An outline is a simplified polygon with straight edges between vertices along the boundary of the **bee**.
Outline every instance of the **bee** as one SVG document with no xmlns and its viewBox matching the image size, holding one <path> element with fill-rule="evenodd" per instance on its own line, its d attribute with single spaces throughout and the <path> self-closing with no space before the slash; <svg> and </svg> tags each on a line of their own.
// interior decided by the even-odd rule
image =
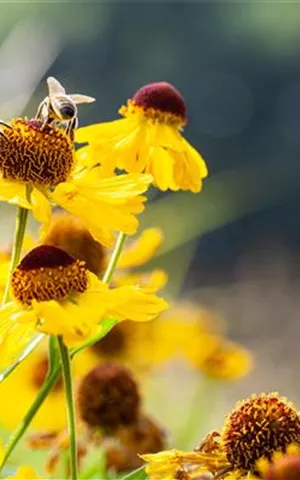
<svg viewBox="0 0 300 480">
<path fill-rule="evenodd" d="M 75 94 L 67 95 L 64 87 L 60 83 L 60 82 L 53 77 L 47 77 L 48 92 L 48 96 L 40 103 L 35 118 L 43 121 L 42 129 L 44 129 L 46 125 L 52 124 L 54 122 L 58 122 L 66 125 L 66 132 L 73 140 L 74 131 L 77 127 L 78 120 L 77 119 L 77 104 L 87 103 L 91 103 L 96 100 L 92 97 L 80 94 Z"/>
</svg>

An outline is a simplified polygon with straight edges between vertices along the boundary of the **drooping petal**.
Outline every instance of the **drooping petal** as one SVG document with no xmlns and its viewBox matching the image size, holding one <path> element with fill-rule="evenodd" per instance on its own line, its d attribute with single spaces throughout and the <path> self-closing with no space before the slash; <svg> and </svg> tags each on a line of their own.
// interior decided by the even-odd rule
<svg viewBox="0 0 300 480">
<path fill-rule="evenodd" d="M 11 181 L 0 178 L 0 201 L 4 201 L 27 209 L 32 209 L 27 197 L 26 185 L 22 183 L 16 182 Z"/>
<path fill-rule="evenodd" d="M 155 269 L 149 272 L 136 273 L 132 273 L 120 275 L 116 275 L 115 282 L 117 286 L 133 285 L 137 286 L 156 292 L 164 288 L 168 281 L 168 276 L 166 272 L 162 269 Z"/>
<path fill-rule="evenodd" d="M 139 194 L 143 192 L 147 189 L 151 181 L 151 177 L 147 175 L 124 175 L 102 180 L 96 179 L 93 170 L 86 175 L 86 177 L 74 180 L 74 183 L 61 183 L 55 190 L 52 195 L 53 201 L 69 212 L 81 219 L 94 238 L 106 246 L 111 246 L 114 242 L 115 238 L 113 232 L 123 232 L 129 235 L 134 234 L 138 226 L 138 222 L 135 215 L 143 211 L 146 198 Z"/>
<path fill-rule="evenodd" d="M 110 138 L 112 139 L 119 136 L 127 135 L 131 131 L 134 126 L 134 122 L 127 119 L 120 119 L 110 122 L 100 123 L 80 128 L 76 130 L 75 137 L 75 141 L 79 143 L 90 143 L 96 141 L 100 142 L 105 139 Z"/>
<path fill-rule="evenodd" d="M 0 364 L 1 368 L 8 366 L 13 362 L 27 345 L 35 334 L 34 321 L 35 320 L 34 315 L 27 319 L 28 321 L 24 323 L 19 323 L 19 320 L 22 319 L 23 312 L 19 305 L 16 302 L 12 301 L 1 307 L 0 312 Z"/>
<path fill-rule="evenodd" d="M 158 297 L 151 291 L 140 289 L 134 286 L 125 286 L 111 289 L 111 296 L 112 302 L 107 315 L 117 320 L 121 321 L 126 319 L 136 321 L 148 321 L 153 319 L 169 307 L 166 301 Z"/>
<path fill-rule="evenodd" d="M 118 268 L 130 268 L 140 266 L 146 263 L 151 260 L 162 243 L 164 238 L 161 230 L 154 228 L 148 228 L 143 231 L 136 241 L 129 245 L 129 247 L 125 247 L 122 252 L 117 265 Z"/>
<path fill-rule="evenodd" d="M 30 197 L 30 201 L 32 208 L 32 213 L 36 220 L 45 224 L 49 224 L 51 216 L 51 206 L 48 200 L 38 189 L 35 188 L 34 187 Z"/>
</svg>

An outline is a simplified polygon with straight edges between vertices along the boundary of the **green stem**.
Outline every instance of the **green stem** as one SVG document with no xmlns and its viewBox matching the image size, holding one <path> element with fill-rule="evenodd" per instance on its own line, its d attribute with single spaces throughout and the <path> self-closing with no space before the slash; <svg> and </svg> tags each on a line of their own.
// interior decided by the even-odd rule
<svg viewBox="0 0 300 480">
<path fill-rule="evenodd" d="M 43 402 L 50 392 L 54 386 L 58 379 L 60 372 L 60 366 L 58 366 L 47 378 L 30 408 L 20 423 L 15 430 L 11 435 L 7 444 L 5 448 L 4 456 L 1 462 L 0 467 L 0 473 L 8 460 L 15 447 L 29 426 L 32 420 L 36 414 Z"/>
<path fill-rule="evenodd" d="M 122 232 L 120 232 L 116 241 L 116 243 L 113 252 L 106 270 L 103 277 L 102 281 L 105 283 L 110 283 L 111 280 L 122 250 L 124 243 L 126 239 L 126 235 Z"/>
<path fill-rule="evenodd" d="M 62 368 L 64 380 L 65 389 L 67 405 L 68 417 L 68 423 L 70 442 L 70 453 L 71 475 L 72 480 L 77 480 L 78 476 L 77 455 L 76 423 L 75 418 L 75 406 L 73 390 L 73 386 L 71 368 L 71 362 L 69 349 L 65 346 L 61 337 L 58 337 L 58 340 L 61 358 Z"/>
<path fill-rule="evenodd" d="M 9 269 L 9 273 L 6 284 L 3 299 L 1 304 L 5 304 L 8 300 L 12 273 L 15 268 L 19 262 L 25 233 L 27 222 L 28 214 L 28 210 L 22 207 L 18 207 L 17 212 L 14 237 L 13 246 Z"/>
<path fill-rule="evenodd" d="M 61 365 L 57 365 L 55 369 L 50 373 L 38 394 L 22 421 L 17 427 L 15 431 L 12 434 L 6 446 L 3 459 L 0 465 L 0 473 L 13 451 L 17 444 L 24 434 L 46 398 L 58 380 L 61 370 Z M 126 234 L 120 233 L 116 242 L 115 247 L 108 266 L 104 275 L 103 280 L 106 284 L 110 282 L 117 264 L 119 258 L 126 238 Z M 70 357 L 73 358 L 82 348 L 78 348 L 70 353 Z M 26 225 L 27 212 L 26 210 L 25 223 Z M 68 354 L 68 365 L 69 363 L 69 351 Z M 21 224 L 23 224 L 25 220 L 22 220 Z M 77 454 L 75 458 L 77 461 Z M 64 349 L 66 348 L 63 344 Z M 16 260 L 17 265 L 18 260 Z M 24 234 L 23 232 L 22 239 Z M 16 231 L 20 229 L 16 229 Z M 73 403 L 73 396 L 72 401 Z"/>
</svg>

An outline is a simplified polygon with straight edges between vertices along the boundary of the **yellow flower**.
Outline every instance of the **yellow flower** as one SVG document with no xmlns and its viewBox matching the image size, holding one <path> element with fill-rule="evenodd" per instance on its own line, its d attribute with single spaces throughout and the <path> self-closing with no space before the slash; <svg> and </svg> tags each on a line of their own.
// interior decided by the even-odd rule
<svg viewBox="0 0 300 480">
<path fill-rule="evenodd" d="M 203 342 L 209 342 L 211 346 L 210 351 L 205 355 L 203 355 L 203 351 L 199 354 L 194 355 L 194 365 L 205 375 L 214 379 L 230 381 L 239 379 L 247 375 L 252 370 L 253 361 L 250 352 L 243 347 L 222 337 L 214 335 L 206 335 L 199 339 L 202 347 Z M 197 345 L 197 338 L 195 342 Z"/>
<path fill-rule="evenodd" d="M 146 469 L 147 474 L 151 480 L 174 480 L 175 475 L 180 467 L 181 463 L 182 456 L 180 451 L 174 449 L 169 451 L 163 451 L 156 454 L 149 454 L 141 455 L 141 457 L 144 461 L 148 462 Z"/>
<path fill-rule="evenodd" d="M 113 318 L 118 321 L 126 319 L 137 321 L 147 321 L 156 317 L 167 305 L 165 301 L 148 292 L 133 286 L 128 286 L 111 289 L 87 269 L 84 262 L 76 260 L 67 253 L 56 247 L 48 245 L 40 245 L 28 253 L 14 271 L 12 277 L 12 294 L 13 300 L 0 308 L 0 351 L 3 363 L 9 361 L 10 351 L 14 350 L 23 342 L 22 335 L 28 330 L 31 334 L 34 330 L 53 335 L 61 335 L 67 345 L 72 345 L 82 341 L 97 331 L 98 326 L 103 318 Z"/>
<path fill-rule="evenodd" d="M 90 233 L 85 227 L 82 221 L 71 215 L 65 213 L 53 215 L 52 220 L 47 231 L 43 232 L 43 243 L 61 248 L 75 258 L 86 262 L 87 268 L 98 276 L 103 274 L 108 263 L 111 252 L 93 238 Z M 152 259 L 163 241 L 163 236 L 161 230 L 154 228 L 149 228 L 144 230 L 136 240 L 125 244 L 120 257 L 114 277 L 114 286 L 136 285 L 156 291 L 161 289 L 166 285 L 168 278 L 165 271 L 157 268 L 150 272 L 131 272 L 132 268 L 142 266 Z"/>
<path fill-rule="evenodd" d="M 67 211 L 79 217 L 95 238 L 105 245 L 110 246 L 114 243 L 114 231 L 121 231 L 129 235 L 135 234 L 138 224 L 136 215 L 143 211 L 146 198 L 141 195 L 148 187 L 152 180 L 150 175 L 135 174 L 115 176 L 104 178 L 101 167 L 87 169 L 81 166 L 76 160 L 73 143 L 63 130 L 58 127 L 50 125 L 43 126 L 43 122 L 39 120 L 27 120 L 19 118 L 12 121 L 10 125 L 2 127 L 3 133 L 0 137 L 0 200 L 31 210 L 35 218 L 39 221 L 48 224 L 51 216 L 51 204 L 57 204 Z"/>
<path fill-rule="evenodd" d="M 205 462 L 210 465 L 210 457 L 206 453 L 198 452 L 184 452 L 174 449 L 173 450 L 165 451 L 153 454 L 144 454 L 139 456 L 149 464 L 146 467 L 146 472 L 150 480 L 190 480 L 198 478 L 201 473 L 205 473 L 208 471 L 200 464 Z M 211 472 L 215 471 L 213 462 L 211 465 Z"/>
<path fill-rule="evenodd" d="M 118 167 L 129 172 L 143 172 L 150 173 L 154 179 L 154 184 L 161 190 L 189 190 L 193 192 L 200 192 L 202 185 L 202 179 L 207 176 L 207 168 L 200 154 L 183 138 L 180 131 L 187 121 L 185 103 L 180 93 L 171 85 L 165 82 L 158 82 L 149 84 L 139 89 L 132 98 L 119 111 L 124 118 L 112 122 L 93 125 L 79 129 L 76 135 L 76 141 L 90 143 L 89 147 L 85 151 L 85 161 L 90 165 L 102 163 L 104 167 L 112 162 Z"/>
<path fill-rule="evenodd" d="M 174 480 L 180 478 L 191 480 L 201 473 L 206 473 L 212 475 L 219 480 L 242 480 L 257 471 L 258 460 L 266 458 L 271 460 L 276 452 L 284 452 L 294 444 L 299 448 L 300 442 L 300 421 L 299 414 L 291 403 L 276 393 L 252 395 L 252 397 L 237 404 L 235 409 L 226 418 L 221 434 L 214 432 L 207 435 L 194 452 L 180 452 L 176 451 L 162 452 L 152 455 L 141 456 L 144 460 L 150 462 L 147 468 L 147 472 L 151 480 L 156 480 L 164 478 L 160 473 L 165 473 L 167 479 Z M 289 477 L 269 476 L 265 480 L 290 480 Z M 298 479 L 298 477 L 291 477 L 291 480 Z"/>
</svg>

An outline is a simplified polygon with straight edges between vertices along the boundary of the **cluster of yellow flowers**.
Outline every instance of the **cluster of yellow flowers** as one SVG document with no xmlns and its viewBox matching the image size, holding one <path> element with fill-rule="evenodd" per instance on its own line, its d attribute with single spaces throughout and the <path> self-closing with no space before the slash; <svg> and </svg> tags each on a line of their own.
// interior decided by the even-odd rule
<svg viewBox="0 0 300 480">
<path fill-rule="evenodd" d="M 57 80 L 50 76 L 48 80 L 49 95 L 40 103 L 35 119 L 17 118 L 8 123 L 1 122 L 0 139 L 0 200 L 18 206 L 15 236 L 11 252 L 0 252 L 0 288 L 3 292 L 3 302 L 0 308 L 0 423 L 8 429 L 16 428 L 6 447 L 0 454 L 1 468 L 6 467 L 10 455 L 27 428 L 31 428 L 29 443 L 32 448 L 49 450 L 45 471 L 54 476 L 67 449 L 70 460 L 62 475 L 77 480 L 79 465 L 81 478 L 99 478 L 99 471 L 88 473 L 82 471 L 92 448 L 106 453 L 106 468 L 115 473 L 133 469 L 147 463 L 145 476 L 153 480 L 237 480 L 242 479 L 295 480 L 300 478 L 300 417 L 293 405 L 275 393 L 258 395 L 239 403 L 226 419 L 222 431 L 209 433 L 194 451 L 168 450 L 168 438 L 163 427 L 145 413 L 135 375 L 141 385 L 146 376 L 168 361 L 181 358 L 196 372 L 219 381 L 240 379 L 252 369 L 252 357 L 246 349 L 228 339 L 218 316 L 198 305 L 180 302 L 172 308 L 157 294 L 168 282 L 167 272 L 159 268 L 140 271 L 155 255 L 163 240 L 163 233 L 156 228 L 145 229 L 135 240 L 124 245 L 127 236 L 137 233 L 139 214 L 144 210 L 147 190 L 152 186 L 162 190 L 199 192 L 208 170 L 201 156 L 183 137 L 181 131 L 187 122 L 186 105 L 180 93 L 170 84 L 163 82 L 153 83 L 140 88 L 119 112 L 123 118 L 77 129 L 77 103 L 90 103 L 95 99 L 79 94 L 69 95 Z M 26 224 L 29 212 L 41 223 L 40 236 L 36 239 L 26 234 Z M 10 478 L 38 478 L 30 466 L 22 466 Z M 64 212 L 52 214 L 57 206 Z M 66 410 L 69 425 L 66 431 Z"/>
</svg>

